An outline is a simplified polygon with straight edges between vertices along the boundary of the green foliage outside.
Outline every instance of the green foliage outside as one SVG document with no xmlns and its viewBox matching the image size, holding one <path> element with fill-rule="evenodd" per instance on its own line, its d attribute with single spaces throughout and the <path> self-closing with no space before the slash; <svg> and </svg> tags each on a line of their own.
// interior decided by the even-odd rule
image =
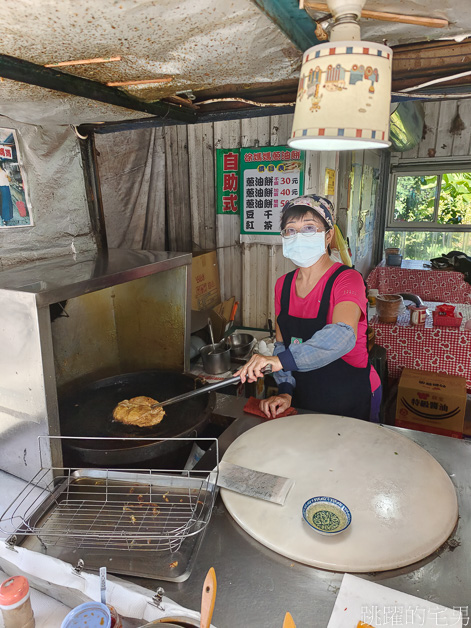
<svg viewBox="0 0 471 628">
<path fill-rule="evenodd" d="M 397 182 L 394 221 L 417 222 L 428 222 L 433 221 L 436 198 L 438 191 L 438 175 L 421 175 L 419 176 L 404 176 L 398 177 Z M 437 220 L 437 224 L 454 224 L 458 225 L 471 224 L 471 173 L 446 173 L 441 176 L 441 185 Z"/>
<path fill-rule="evenodd" d="M 397 180 L 396 197 L 394 212 L 394 221 L 409 223 L 419 222 L 437 225 L 471 225 L 471 173 L 447 173 L 442 175 L 437 219 L 434 223 L 434 211 L 438 189 L 439 175 L 399 176 Z M 385 235 L 384 248 L 399 247 L 405 259 L 428 260 L 453 250 L 459 250 L 471 255 L 471 232 L 455 231 L 429 231 L 426 226 L 416 231 L 387 231 Z"/>
<path fill-rule="evenodd" d="M 453 250 L 462 251 L 471 256 L 471 232 L 453 232 L 449 231 L 445 232 L 433 231 L 385 231 L 384 248 L 396 247 L 400 248 L 402 254 L 405 259 L 420 260 L 429 260 L 440 256 Z"/>
<path fill-rule="evenodd" d="M 443 224 L 471 224 L 471 173 L 447 173 L 442 176 L 442 181 L 440 195 L 438 218 L 438 223 Z"/>
<path fill-rule="evenodd" d="M 437 191 L 437 175 L 431 176 L 409 176 L 397 177 L 396 198 L 394 216 L 394 221 L 418 222 L 429 221 L 433 220 L 435 199 Z"/>
</svg>

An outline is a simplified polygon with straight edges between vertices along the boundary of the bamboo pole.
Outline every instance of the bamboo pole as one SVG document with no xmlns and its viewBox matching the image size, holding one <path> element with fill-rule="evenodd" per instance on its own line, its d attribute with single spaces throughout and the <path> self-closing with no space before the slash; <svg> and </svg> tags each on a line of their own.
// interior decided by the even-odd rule
<svg viewBox="0 0 471 628">
<path fill-rule="evenodd" d="M 115 57 L 103 58 L 102 57 L 96 58 L 76 60 L 65 61 L 56 63 L 49 64 L 45 64 L 44 67 L 62 67 L 78 65 L 93 64 L 97 64 L 113 62 L 122 60 L 120 55 Z"/>
<path fill-rule="evenodd" d="M 164 117 L 168 120 L 189 123 L 196 122 L 197 116 L 196 112 L 188 109 L 160 101 L 146 102 L 133 97 L 124 91 L 72 74 L 63 72 L 54 68 L 49 68 L 7 55 L 0 53 L 0 77 L 57 91 L 134 110 L 144 112 L 152 115 Z"/>
<path fill-rule="evenodd" d="M 118 86 L 139 85 L 152 84 L 167 83 L 172 81 L 174 77 L 166 77 L 164 78 L 152 79 L 146 80 L 142 80 L 120 81 L 110 82 L 106 83 L 107 86 L 114 87 Z"/>
</svg>

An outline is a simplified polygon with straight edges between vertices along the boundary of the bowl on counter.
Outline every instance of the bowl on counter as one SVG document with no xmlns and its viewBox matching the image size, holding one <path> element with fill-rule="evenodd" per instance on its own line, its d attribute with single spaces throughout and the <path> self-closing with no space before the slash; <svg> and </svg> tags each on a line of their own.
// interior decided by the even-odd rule
<svg viewBox="0 0 471 628">
<path fill-rule="evenodd" d="M 111 614 L 109 608 L 104 604 L 92 601 L 84 603 L 71 610 L 64 619 L 61 625 L 61 628 L 81 628 L 86 625 L 89 628 L 107 628 L 111 626 Z"/>
<path fill-rule="evenodd" d="M 218 374 L 226 372 L 230 370 L 230 346 L 223 341 L 217 343 L 203 346 L 200 350 L 200 353 L 202 358 L 204 371 L 210 374 Z"/>
<path fill-rule="evenodd" d="M 245 356 L 253 347 L 255 342 L 255 338 L 253 335 L 245 333 L 234 333 L 226 338 L 227 343 L 230 347 L 230 352 L 233 357 L 238 357 Z"/>
<path fill-rule="evenodd" d="M 352 519 L 351 513 L 347 506 L 342 502 L 334 498 L 325 496 L 318 496 L 310 499 L 303 504 L 302 513 L 304 519 L 314 530 L 320 534 L 330 536 L 338 534 L 345 531 L 351 523 Z"/>
</svg>

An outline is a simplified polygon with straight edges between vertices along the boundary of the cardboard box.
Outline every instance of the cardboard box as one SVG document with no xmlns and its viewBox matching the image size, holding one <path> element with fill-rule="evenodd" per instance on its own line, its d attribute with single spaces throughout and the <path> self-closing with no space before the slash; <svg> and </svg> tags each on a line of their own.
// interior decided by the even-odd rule
<svg viewBox="0 0 471 628">
<path fill-rule="evenodd" d="M 466 390 L 466 378 L 411 369 L 404 369 L 400 379 L 397 398 L 395 426 L 458 438 L 462 438 L 467 395 Z"/>
<path fill-rule="evenodd" d="M 218 341 L 222 340 L 225 335 L 229 322 L 230 317 L 235 300 L 235 296 L 219 304 L 211 310 L 210 314 L 215 340 Z"/>
<path fill-rule="evenodd" d="M 194 255 L 192 262 L 192 278 L 191 301 L 191 310 L 201 310 L 210 309 L 221 302 L 218 265 L 216 250 Z"/>
<path fill-rule="evenodd" d="M 212 323 L 214 338 L 216 342 L 219 342 L 225 335 L 229 322 L 230 317 L 235 301 L 235 297 L 231 297 L 231 298 L 221 303 L 218 303 L 214 308 L 196 311 L 194 310 L 191 311 L 191 333 L 192 333 L 208 327 L 208 318 L 210 318 Z"/>
</svg>

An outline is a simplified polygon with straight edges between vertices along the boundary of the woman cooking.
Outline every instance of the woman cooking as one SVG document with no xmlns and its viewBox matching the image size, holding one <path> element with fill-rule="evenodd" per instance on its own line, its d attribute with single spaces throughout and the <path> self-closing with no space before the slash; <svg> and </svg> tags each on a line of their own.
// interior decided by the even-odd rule
<svg viewBox="0 0 471 628">
<path fill-rule="evenodd" d="M 365 288 L 362 276 L 353 269 L 331 260 L 328 253 L 333 236 L 332 206 L 329 200 L 317 195 L 306 195 L 288 201 L 283 208 L 281 218 L 281 231 L 284 256 L 300 267 L 278 279 L 275 289 L 276 337 L 274 356 L 255 355 L 236 373 L 241 375 L 241 381 L 253 381 L 263 376 L 262 369 L 270 365 L 278 386 L 278 395 L 261 401 L 260 407 L 267 417 L 274 418 L 284 412 L 292 405 L 312 411 L 377 421 L 381 399 L 381 385 L 379 377 L 368 359 L 366 331 L 367 319 Z"/>
</svg>

